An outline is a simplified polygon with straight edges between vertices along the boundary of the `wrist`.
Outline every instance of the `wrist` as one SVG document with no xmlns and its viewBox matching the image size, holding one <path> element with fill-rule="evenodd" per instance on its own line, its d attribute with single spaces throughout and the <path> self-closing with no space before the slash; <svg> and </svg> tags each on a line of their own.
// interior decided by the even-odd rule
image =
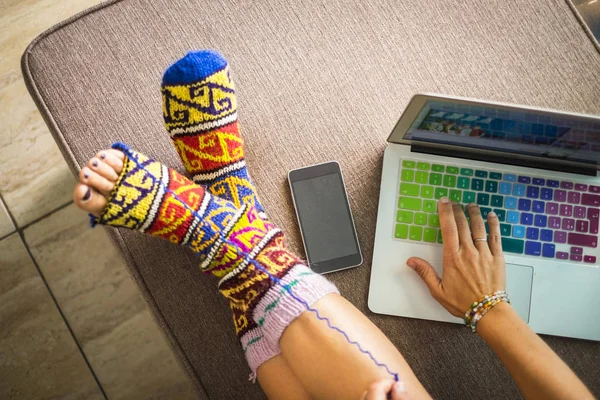
<svg viewBox="0 0 600 400">
<path fill-rule="evenodd" d="M 496 305 L 485 314 L 477 324 L 477 333 L 484 338 L 489 335 L 499 331 L 504 322 L 511 318 L 511 315 L 514 311 L 509 303 L 501 302 Z"/>
</svg>

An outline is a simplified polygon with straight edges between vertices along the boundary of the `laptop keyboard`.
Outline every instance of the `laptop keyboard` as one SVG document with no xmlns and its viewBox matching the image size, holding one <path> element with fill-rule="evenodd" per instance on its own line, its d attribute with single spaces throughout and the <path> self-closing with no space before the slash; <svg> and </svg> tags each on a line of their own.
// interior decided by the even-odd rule
<svg viewBox="0 0 600 400">
<path fill-rule="evenodd" d="M 478 204 L 485 221 L 489 212 L 494 211 L 499 217 L 503 251 L 510 253 L 587 263 L 596 263 L 600 217 L 600 186 L 589 185 L 570 181 L 556 180 L 489 170 L 468 168 L 447 164 L 426 162 L 404 158 L 401 162 L 399 188 L 394 235 L 396 239 L 443 244 L 437 210 L 437 199 L 446 196 L 452 201 L 463 204 L 474 203 Z"/>
</svg>

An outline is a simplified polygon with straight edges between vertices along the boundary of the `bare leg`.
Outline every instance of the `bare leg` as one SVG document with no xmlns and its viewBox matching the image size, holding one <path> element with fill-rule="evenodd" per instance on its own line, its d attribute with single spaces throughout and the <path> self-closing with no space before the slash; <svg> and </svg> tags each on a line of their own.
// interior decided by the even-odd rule
<svg viewBox="0 0 600 400">
<path fill-rule="evenodd" d="M 269 398 L 275 400 L 279 399 L 286 400 L 307 400 L 311 398 L 304 387 L 293 373 L 286 361 L 284 357 L 280 354 L 270 359 L 264 363 L 258 368 L 257 373 L 258 380 L 263 390 Z"/>
<path fill-rule="evenodd" d="M 359 399 L 368 386 L 375 381 L 392 377 L 384 368 L 377 367 L 369 357 L 347 342 L 340 333 L 331 329 L 322 321 L 318 320 L 313 312 L 305 312 L 291 323 L 282 336 L 280 343 L 283 355 L 293 373 L 299 380 L 311 397 L 326 399 Z M 381 331 L 364 315 L 345 299 L 337 294 L 328 294 L 312 306 L 324 317 L 328 317 L 334 325 L 344 330 L 352 340 L 359 342 L 365 349 L 370 351 L 378 361 L 384 363 L 404 381 L 411 399 L 429 399 L 430 396 L 418 380 L 400 353 Z"/>
</svg>

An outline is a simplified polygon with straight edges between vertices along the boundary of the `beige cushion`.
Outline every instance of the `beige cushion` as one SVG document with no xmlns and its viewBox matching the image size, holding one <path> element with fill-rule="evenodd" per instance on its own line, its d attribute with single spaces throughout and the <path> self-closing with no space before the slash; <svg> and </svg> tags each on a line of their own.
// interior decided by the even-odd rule
<svg viewBox="0 0 600 400">
<path fill-rule="evenodd" d="M 73 172 L 97 151 L 118 140 L 179 170 L 183 170 L 162 124 L 160 82 L 163 70 L 190 49 L 216 48 L 230 60 L 238 91 L 242 131 L 246 140 L 248 165 L 270 217 L 286 231 L 291 249 L 302 251 L 286 179 L 288 169 L 329 160 L 338 160 L 343 168 L 365 261 L 362 267 L 330 275 L 345 297 L 367 314 L 396 344 L 435 398 L 518 398 L 516 387 L 495 356 L 476 335 L 457 325 L 371 314 L 366 307 L 383 151 L 387 137 L 411 96 L 418 92 L 436 92 L 598 114 L 600 110 L 600 55 L 565 1 L 550 0 L 452 1 L 327 0 L 318 2 L 217 0 L 209 1 L 126 0 L 110 2 L 75 17 L 40 36 L 24 53 L 23 70 L 28 86 Z M 248 369 L 235 336 L 227 304 L 216 291 L 216 282 L 198 272 L 193 254 L 162 241 L 126 231 L 109 230 L 147 301 L 202 398 L 262 398 L 261 388 L 248 382 Z M 595 391 L 600 394 L 598 372 L 599 344 L 556 337 L 544 338 Z"/>
</svg>

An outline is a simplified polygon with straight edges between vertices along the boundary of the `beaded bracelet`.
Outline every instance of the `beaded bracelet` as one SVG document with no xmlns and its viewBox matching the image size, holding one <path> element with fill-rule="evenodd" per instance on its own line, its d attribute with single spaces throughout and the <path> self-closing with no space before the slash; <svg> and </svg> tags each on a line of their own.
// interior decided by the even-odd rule
<svg viewBox="0 0 600 400">
<path fill-rule="evenodd" d="M 476 331 L 476 326 L 478 321 L 492 308 L 496 305 L 502 302 L 506 302 L 510 304 L 510 301 L 505 291 L 497 291 L 491 294 L 486 295 L 480 300 L 472 304 L 469 309 L 465 314 L 464 320 L 466 326 L 469 326 L 474 334 Z"/>
</svg>

